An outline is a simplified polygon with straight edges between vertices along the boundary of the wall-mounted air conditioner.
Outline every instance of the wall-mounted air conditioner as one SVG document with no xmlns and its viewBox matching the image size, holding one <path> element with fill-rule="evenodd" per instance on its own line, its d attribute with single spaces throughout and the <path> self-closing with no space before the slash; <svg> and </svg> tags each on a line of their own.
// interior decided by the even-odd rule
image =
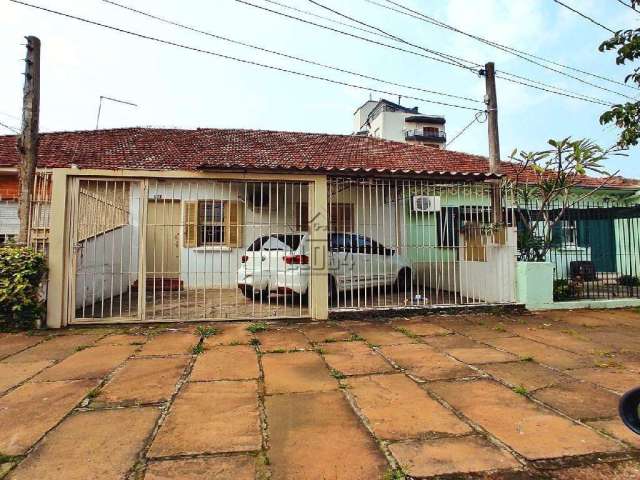
<svg viewBox="0 0 640 480">
<path fill-rule="evenodd" d="M 415 195 L 412 199 L 412 206 L 414 212 L 435 212 L 440 211 L 441 207 L 440 200 L 440 196 Z"/>
</svg>

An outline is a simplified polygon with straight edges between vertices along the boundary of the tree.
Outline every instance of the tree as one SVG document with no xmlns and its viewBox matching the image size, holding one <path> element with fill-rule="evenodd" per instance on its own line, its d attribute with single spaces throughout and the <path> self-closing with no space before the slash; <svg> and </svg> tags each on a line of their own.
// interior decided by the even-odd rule
<svg viewBox="0 0 640 480">
<path fill-rule="evenodd" d="M 606 124 L 613 123 L 622 129 L 617 144 L 621 148 L 637 145 L 640 138 L 640 101 L 617 104 L 600 116 L 600 124 Z M 640 29 L 630 29 L 616 32 L 613 37 L 603 42 L 599 47 L 600 52 L 616 50 L 616 64 L 623 65 L 628 61 L 633 62 L 640 57 Z M 640 68 L 636 67 L 633 71 L 625 77 L 625 83 L 633 83 L 640 87 Z"/>
<path fill-rule="evenodd" d="M 553 227 L 561 221 L 566 211 L 608 184 L 615 175 L 607 173 L 601 163 L 612 154 L 621 155 L 611 148 L 606 150 L 586 139 L 572 141 L 571 137 L 560 140 L 549 140 L 550 149 L 538 152 L 513 151 L 509 157 L 513 161 L 515 172 L 510 176 L 514 195 L 515 209 L 519 225 L 518 242 L 521 261 L 544 262 L 551 247 Z M 587 189 L 580 188 L 586 174 L 598 174 L 603 181 L 597 186 Z"/>
</svg>

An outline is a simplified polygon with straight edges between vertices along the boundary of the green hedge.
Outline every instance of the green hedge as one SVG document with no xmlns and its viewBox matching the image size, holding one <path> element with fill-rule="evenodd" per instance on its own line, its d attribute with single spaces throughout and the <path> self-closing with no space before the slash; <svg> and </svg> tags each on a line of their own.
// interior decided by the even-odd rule
<svg viewBox="0 0 640 480">
<path fill-rule="evenodd" d="M 40 296 L 40 285 L 46 273 L 47 268 L 45 256 L 28 247 L 24 247 L 8 245 L 0 247 L 0 326 L 11 328 L 26 329 L 35 327 L 35 321 L 43 317 L 45 310 L 44 303 Z"/>
</svg>

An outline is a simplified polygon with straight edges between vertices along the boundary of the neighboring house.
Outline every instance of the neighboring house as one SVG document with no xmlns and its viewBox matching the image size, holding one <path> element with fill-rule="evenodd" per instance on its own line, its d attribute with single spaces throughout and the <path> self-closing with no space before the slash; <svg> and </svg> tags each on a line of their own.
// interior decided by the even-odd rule
<svg viewBox="0 0 640 480">
<path fill-rule="evenodd" d="M 18 188 L 17 179 L 13 171 L 7 172 L 0 172 L 0 244 L 6 243 L 12 240 L 17 234 L 19 229 L 18 210 Z"/>
<path fill-rule="evenodd" d="M 378 101 L 368 100 L 354 112 L 354 134 L 363 135 L 395 141 L 404 142 L 444 149 L 446 143 L 445 118 L 441 116 L 425 115 L 419 113 L 418 107 L 408 108 L 384 99 Z"/>
<path fill-rule="evenodd" d="M 32 212 L 32 241 L 44 243 L 49 253 L 48 326 L 57 327 L 75 323 L 308 317 L 319 319 L 343 310 L 515 303 L 516 223 L 511 215 L 508 191 L 503 192 L 501 205 L 492 205 L 491 182 L 501 176 L 489 173 L 486 157 L 363 136 L 226 129 L 173 130 L 169 129 L 131 128 L 42 134 L 40 142 L 38 187 Z M 248 298 L 236 287 L 245 281 L 247 261 L 262 262 L 261 270 L 285 282 L 259 298 Z M 7 175 L 13 172 L 18 161 L 13 136 L 0 137 L 0 166 Z M 306 295 L 292 296 L 286 282 L 296 282 L 302 270 L 310 280 Z M 297 250 L 286 235 L 307 234 L 304 252 Z M 348 282 L 347 294 L 331 295 L 338 282 Z M 495 214 L 500 208 L 508 225 L 496 225 Z M 400 277 L 397 266 L 402 264 L 410 270 L 408 277 Z M 626 188 L 625 181 L 616 178 L 610 189 Z M 504 162 L 502 169 L 509 176 L 512 166 Z"/>
</svg>

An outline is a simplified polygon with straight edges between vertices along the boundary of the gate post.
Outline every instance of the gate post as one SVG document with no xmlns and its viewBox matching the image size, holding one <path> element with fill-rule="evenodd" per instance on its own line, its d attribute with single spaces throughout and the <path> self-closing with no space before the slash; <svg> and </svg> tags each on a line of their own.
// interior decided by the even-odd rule
<svg viewBox="0 0 640 480">
<path fill-rule="evenodd" d="M 311 268 L 310 276 L 311 282 L 310 286 L 311 290 L 309 297 L 310 312 L 312 320 L 328 320 L 328 299 L 329 295 L 328 288 L 328 220 L 327 207 L 328 203 L 327 190 L 327 176 L 318 176 L 310 186 L 309 193 L 309 229 Z"/>
<path fill-rule="evenodd" d="M 51 176 L 51 194 L 48 257 L 48 278 L 47 301 L 46 324 L 48 328 L 60 328 L 66 325 L 67 321 L 65 313 L 66 309 L 64 300 L 67 295 L 66 287 L 68 283 L 65 277 L 65 265 L 68 265 L 68 255 L 73 254 L 65 250 L 66 234 L 68 229 L 67 212 L 67 173 L 58 169 L 54 169 Z"/>
</svg>

